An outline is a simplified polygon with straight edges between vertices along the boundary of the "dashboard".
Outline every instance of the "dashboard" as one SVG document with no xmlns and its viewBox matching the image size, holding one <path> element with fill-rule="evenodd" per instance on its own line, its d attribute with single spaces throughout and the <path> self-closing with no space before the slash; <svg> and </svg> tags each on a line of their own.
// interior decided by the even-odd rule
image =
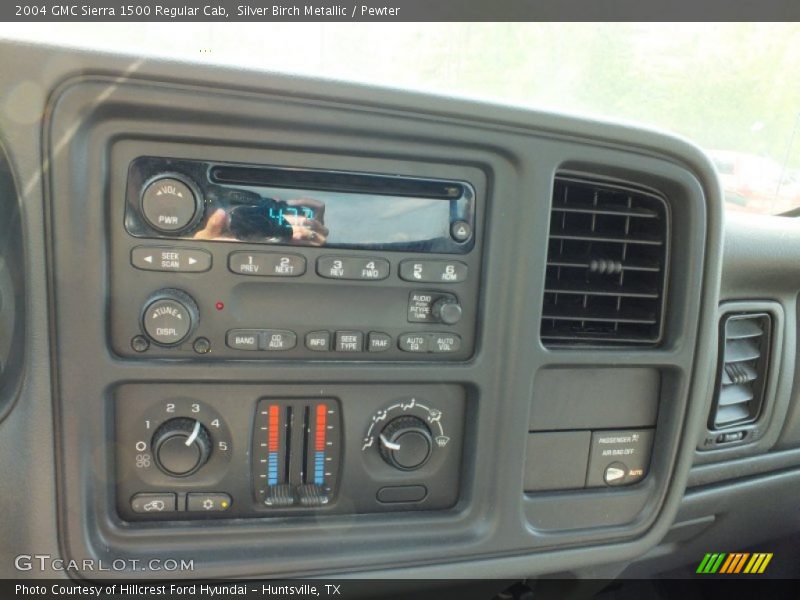
<svg viewBox="0 0 800 600">
<path fill-rule="evenodd" d="M 0 455 L 2 496 L 16 499 L 0 516 L 0 533 L 19 541 L 0 550 L 0 572 L 15 576 L 12 557 L 24 546 L 65 558 L 144 560 L 153 555 L 194 561 L 197 578 L 318 576 L 523 578 L 543 575 L 646 576 L 700 560 L 708 544 L 758 544 L 799 528 L 797 512 L 779 519 L 800 484 L 800 408 L 794 394 L 799 228 L 791 219 L 724 215 L 719 181 L 706 155 L 683 139 L 634 127 L 390 89 L 0 42 L 0 90 L 24 90 L 25 103 L 0 113 L 0 201 L 8 220 L 0 226 Z M 132 569 L 103 575 L 137 579 Z"/>
</svg>

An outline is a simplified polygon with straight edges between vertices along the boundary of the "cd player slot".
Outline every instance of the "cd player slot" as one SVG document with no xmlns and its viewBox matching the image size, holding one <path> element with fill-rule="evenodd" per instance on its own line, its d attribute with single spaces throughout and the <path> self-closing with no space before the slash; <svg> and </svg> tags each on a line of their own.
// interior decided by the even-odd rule
<svg viewBox="0 0 800 600">
<path fill-rule="evenodd" d="M 366 174 L 325 171 L 302 170 L 261 167 L 250 167 L 216 166 L 211 168 L 210 179 L 215 183 L 230 185 L 260 186 L 297 189 L 310 187 L 316 190 L 373 194 L 395 196 L 412 196 L 448 200 L 459 199 L 464 193 L 464 186 L 456 182 L 441 181 Z"/>
</svg>

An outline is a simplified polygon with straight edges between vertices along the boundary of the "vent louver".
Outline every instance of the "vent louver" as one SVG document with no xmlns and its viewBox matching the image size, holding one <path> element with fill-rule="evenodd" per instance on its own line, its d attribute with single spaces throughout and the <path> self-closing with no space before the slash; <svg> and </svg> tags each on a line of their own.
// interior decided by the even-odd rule
<svg viewBox="0 0 800 600">
<path fill-rule="evenodd" d="M 770 344 L 771 318 L 766 312 L 756 314 L 730 314 L 723 317 L 720 327 L 721 342 L 719 371 L 717 381 L 715 402 L 709 420 L 709 428 L 715 430 L 748 423 L 755 421 L 760 414 L 763 402 Z"/>
<path fill-rule="evenodd" d="M 560 176 L 555 181 L 551 217 L 541 336 L 546 345 L 582 344 L 589 345 L 656 345 L 661 339 L 668 238 L 668 211 L 665 199 L 658 195 L 625 185 Z"/>
</svg>

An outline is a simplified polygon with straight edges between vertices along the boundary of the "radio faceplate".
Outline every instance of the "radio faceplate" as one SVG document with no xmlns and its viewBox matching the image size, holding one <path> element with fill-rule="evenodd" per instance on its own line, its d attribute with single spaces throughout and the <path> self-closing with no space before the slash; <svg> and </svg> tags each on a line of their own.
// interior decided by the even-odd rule
<svg viewBox="0 0 800 600">
<path fill-rule="evenodd" d="M 485 191 L 480 171 L 446 165 L 436 170 L 442 175 L 430 178 L 430 164 L 417 177 L 234 165 L 233 161 L 209 161 L 142 157 L 131 146 L 115 154 L 115 163 L 128 171 L 124 203 L 112 207 L 126 225 L 114 238 L 112 273 L 111 339 L 114 352 L 125 357 L 347 360 L 374 361 L 465 360 L 474 354 L 480 269 L 480 228 L 476 219 Z M 352 208 L 347 202 L 363 205 L 364 220 L 376 223 L 369 240 L 362 222 L 349 233 L 337 225 Z M 285 212 L 292 202 L 290 196 L 278 197 L 277 192 L 299 195 L 293 210 L 304 211 L 302 218 Z M 324 230 L 327 242 L 314 242 L 305 235 Z M 314 198 L 309 188 L 315 182 L 325 189 Z M 258 185 L 242 186 L 247 178 L 259 178 Z M 262 185 L 268 176 L 276 179 L 276 187 Z M 215 183 L 226 177 L 238 185 Z M 387 216 L 392 211 L 405 214 L 393 219 Z M 438 214 L 438 223 L 426 223 Z"/>
</svg>

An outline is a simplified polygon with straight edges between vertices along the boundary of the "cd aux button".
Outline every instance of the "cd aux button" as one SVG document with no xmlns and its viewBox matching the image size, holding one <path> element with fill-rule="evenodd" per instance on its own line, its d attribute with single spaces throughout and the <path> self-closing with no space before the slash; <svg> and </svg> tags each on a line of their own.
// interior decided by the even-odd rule
<svg viewBox="0 0 800 600">
<path fill-rule="evenodd" d="M 458 261 L 407 260 L 400 263 L 399 272 L 400 278 L 406 281 L 432 283 L 459 283 L 466 280 L 468 269 L 465 263 Z"/>
<path fill-rule="evenodd" d="M 297 277 L 303 275 L 306 270 L 306 259 L 301 255 L 264 252 L 254 252 L 236 251 L 229 255 L 228 264 L 231 271 L 238 274 L 252 276 Z"/>
<path fill-rule="evenodd" d="M 382 280 L 388 278 L 390 271 L 390 264 L 388 260 L 377 258 L 372 258 L 324 256 L 317 259 L 317 272 L 320 277 L 332 279 L 363 280 Z"/>
<path fill-rule="evenodd" d="M 297 335 L 292 331 L 268 329 L 262 331 L 262 349 L 269 351 L 282 351 L 291 349 L 295 347 L 297 343 Z"/>
</svg>

